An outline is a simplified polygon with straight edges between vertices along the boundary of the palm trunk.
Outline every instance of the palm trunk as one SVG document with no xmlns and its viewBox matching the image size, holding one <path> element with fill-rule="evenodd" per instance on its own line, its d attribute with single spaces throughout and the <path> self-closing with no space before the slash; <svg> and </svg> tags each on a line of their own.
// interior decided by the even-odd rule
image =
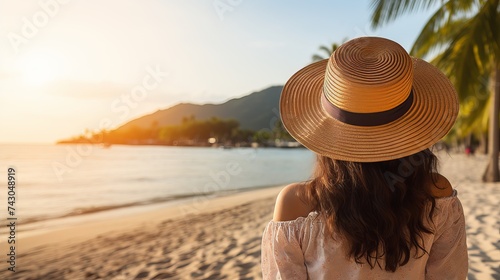
<svg viewBox="0 0 500 280">
<path fill-rule="evenodd" d="M 480 143 L 480 147 L 478 151 L 478 153 L 480 153 L 486 155 L 488 152 L 488 145 L 487 132 L 481 132 Z"/>
<path fill-rule="evenodd" d="M 465 140 L 466 141 L 465 145 L 466 147 L 469 146 L 469 147 L 472 146 L 472 141 L 473 143 L 472 139 L 473 135 L 472 137 L 472 133 L 469 133 Z"/>
<path fill-rule="evenodd" d="M 495 71 L 492 76 L 491 84 L 493 97 L 492 99 L 490 120 L 488 148 L 489 152 L 489 162 L 486 170 L 483 176 L 483 181 L 488 182 L 496 182 L 500 181 L 499 162 L 498 163 L 499 153 L 499 120 L 500 98 L 500 72 L 499 65 L 497 65 L 494 70 Z"/>
</svg>

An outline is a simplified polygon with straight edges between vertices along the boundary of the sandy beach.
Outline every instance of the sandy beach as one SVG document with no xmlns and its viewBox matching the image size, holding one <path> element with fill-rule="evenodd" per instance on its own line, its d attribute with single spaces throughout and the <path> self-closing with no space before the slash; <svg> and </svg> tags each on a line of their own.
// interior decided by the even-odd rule
<svg viewBox="0 0 500 280">
<path fill-rule="evenodd" d="M 261 279 L 260 264 L 260 246 L 262 230 L 272 217 L 274 200 L 282 186 L 248 191 L 217 198 L 192 200 L 183 204 L 107 220 L 86 222 L 77 226 L 65 227 L 24 237 L 21 231 L 18 235 L 16 269 L 14 273 L 7 270 L 5 253 L 7 242 L 1 242 L 0 279 Z M 453 155 L 440 154 L 441 162 L 441 171 L 457 189 L 465 211 L 470 264 L 469 279 L 500 279 L 500 243 L 499 239 L 500 221 L 500 184 L 485 184 L 480 181 L 486 162 L 486 156 L 467 157 L 461 154 Z"/>
</svg>

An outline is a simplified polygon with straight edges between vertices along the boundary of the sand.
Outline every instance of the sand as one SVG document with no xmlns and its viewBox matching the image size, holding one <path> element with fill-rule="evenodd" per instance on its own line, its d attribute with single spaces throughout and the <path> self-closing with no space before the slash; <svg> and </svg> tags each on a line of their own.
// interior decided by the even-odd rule
<svg viewBox="0 0 500 280">
<path fill-rule="evenodd" d="M 106 220 L 87 222 L 81 225 L 64 227 L 23 237 L 19 232 L 17 247 L 16 273 L 7 270 L 4 256 L 0 263 L 0 279 L 232 279 L 261 279 L 260 264 L 260 243 L 262 231 L 272 216 L 274 200 L 282 186 L 250 191 L 217 198 L 191 200 L 183 204 Z M 481 155 L 473 157 L 441 154 L 442 170 L 458 191 L 466 216 L 470 266 L 468 279 L 500 279 L 500 243 L 499 239 L 500 225 L 500 184 L 486 184 L 479 181 L 485 166 L 486 157 Z M 1 255 L 5 256 L 6 242 L 0 242 Z"/>
<path fill-rule="evenodd" d="M 500 279 L 500 183 L 485 183 L 481 182 L 481 177 L 487 165 L 487 157 L 484 155 L 477 155 L 472 158 L 464 155 L 447 155 L 441 154 L 441 173 L 446 176 L 458 191 L 458 195 L 462 203 L 466 220 L 466 226 L 468 250 L 469 254 L 469 280 L 480 279 Z"/>
</svg>

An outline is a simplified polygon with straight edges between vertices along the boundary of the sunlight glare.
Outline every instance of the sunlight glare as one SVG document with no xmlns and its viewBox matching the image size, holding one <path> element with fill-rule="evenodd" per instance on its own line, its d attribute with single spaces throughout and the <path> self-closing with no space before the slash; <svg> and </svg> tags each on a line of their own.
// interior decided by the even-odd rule
<svg viewBox="0 0 500 280">
<path fill-rule="evenodd" d="M 33 52 L 28 53 L 18 60 L 18 70 L 26 82 L 31 85 L 37 86 L 46 84 L 55 80 L 61 79 L 65 73 L 65 62 L 63 57 L 59 54 L 53 52 L 41 51 Z"/>
</svg>

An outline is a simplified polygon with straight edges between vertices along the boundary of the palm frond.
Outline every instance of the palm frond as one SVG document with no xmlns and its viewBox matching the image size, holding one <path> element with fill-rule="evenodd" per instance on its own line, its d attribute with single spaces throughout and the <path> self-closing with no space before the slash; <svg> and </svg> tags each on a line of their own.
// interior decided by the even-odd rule
<svg viewBox="0 0 500 280">
<path fill-rule="evenodd" d="M 443 8 L 439 8 L 424 26 L 416 40 L 410 52 L 414 56 L 423 58 L 427 55 L 431 54 L 434 50 L 439 49 L 448 45 L 452 38 L 456 37 L 456 33 L 464 27 L 462 26 L 466 23 L 466 19 L 460 18 L 449 22 L 449 13 Z"/>
<path fill-rule="evenodd" d="M 370 5 L 372 10 L 371 22 L 373 27 L 378 27 L 386 23 L 391 21 L 404 14 L 409 13 L 416 11 L 422 11 L 427 9 L 442 2 L 441 0 L 376 0 L 372 0 Z"/>
<path fill-rule="evenodd" d="M 312 61 L 314 62 L 322 60 L 326 59 L 325 58 L 319 55 L 315 54 L 312 56 Z"/>
<path fill-rule="evenodd" d="M 319 49 L 325 56 L 318 54 L 314 54 L 312 57 L 313 62 L 318 61 L 325 59 L 328 59 L 331 55 L 340 45 L 336 43 L 332 43 L 331 48 L 328 47 L 323 45 L 320 46 Z M 347 40 L 345 39 L 342 41 L 344 42 Z"/>
<path fill-rule="evenodd" d="M 460 112 L 457 123 L 458 131 L 457 136 L 461 137 L 465 137 L 470 134 L 478 135 L 487 131 L 488 127 L 489 111 L 491 100 L 491 95 L 489 95 L 482 99 L 479 98 L 475 99 L 470 98 L 466 102 L 462 102 Z"/>
<path fill-rule="evenodd" d="M 475 94 L 478 84 L 484 83 L 484 76 L 492 71 L 492 65 L 491 61 L 498 61 L 498 53 L 492 52 L 496 47 L 493 41 L 495 40 L 484 30 L 489 28 L 490 24 L 484 14 L 488 12 L 488 7 L 485 5 L 476 15 L 463 24 L 459 30 L 457 30 L 447 49 L 443 51 L 436 63 L 441 69 L 454 69 L 449 75 L 453 76 L 455 87 L 459 90 L 459 94 L 466 96 Z"/>
<path fill-rule="evenodd" d="M 331 49 L 326 46 L 323 46 L 323 45 L 319 47 L 319 50 L 323 51 L 323 53 L 329 56 L 330 56 L 332 52 Z"/>
</svg>

